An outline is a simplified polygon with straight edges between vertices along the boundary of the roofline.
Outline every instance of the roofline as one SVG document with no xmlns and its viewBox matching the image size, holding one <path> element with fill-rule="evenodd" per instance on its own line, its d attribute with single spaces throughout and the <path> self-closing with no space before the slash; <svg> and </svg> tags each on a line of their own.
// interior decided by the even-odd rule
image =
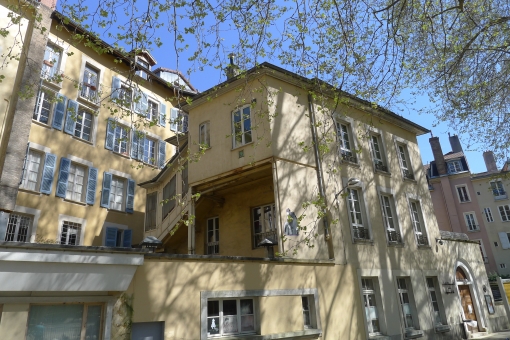
<svg viewBox="0 0 510 340">
<path fill-rule="evenodd" d="M 103 40 L 97 37 L 97 38 L 90 32 L 70 19 L 58 11 L 56 10 L 51 13 L 51 19 L 59 20 L 62 25 L 73 28 L 80 33 L 88 35 L 95 38 L 97 43 L 108 50 L 107 54 L 111 54 L 116 57 L 124 61 L 129 65 L 134 64 L 135 60 L 127 56 L 119 50 L 110 45 Z M 179 91 L 186 95 L 193 96 L 197 94 L 196 92 L 187 91 L 181 88 L 173 86 L 168 82 L 158 76 L 152 71 L 144 67 L 137 65 L 136 67 L 140 68 L 150 76 L 150 78 L 155 80 L 162 85 L 170 89 Z M 70 20 L 68 23 L 64 23 L 63 20 L 64 19 Z"/>
<path fill-rule="evenodd" d="M 334 87 L 331 85 L 317 78 L 311 79 L 305 77 L 277 66 L 268 62 L 264 62 L 240 74 L 225 81 L 194 96 L 191 104 L 186 104 L 181 108 L 187 112 L 194 104 L 202 104 L 199 100 L 214 92 L 226 87 L 231 84 L 241 79 L 246 80 L 246 76 L 254 73 L 258 71 L 262 71 L 265 73 L 264 69 L 269 69 L 307 84 L 311 86 L 317 85 L 321 85 L 332 91 L 339 91 L 344 96 L 354 100 L 359 103 L 368 106 L 364 111 L 371 110 L 373 103 L 355 96 L 349 93 Z M 379 105 L 374 111 L 386 114 L 392 118 L 399 120 L 415 129 L 417 135 L 422 135 L 430 132 L 430 130 L 403 117 Z M 272 74 L 273 78 L 276 75 Z"/>
<path fill-rule="evenodd" d="M 193 86 L 188 78 L 182 74 L 182 72 L 164 67 L 158 67 L 153 71 L 154 73 L 158 71 L 173 73 L 179 75 L 186 83 L 190 88 L 198 93 L 199 91 Z"/>
</svg>

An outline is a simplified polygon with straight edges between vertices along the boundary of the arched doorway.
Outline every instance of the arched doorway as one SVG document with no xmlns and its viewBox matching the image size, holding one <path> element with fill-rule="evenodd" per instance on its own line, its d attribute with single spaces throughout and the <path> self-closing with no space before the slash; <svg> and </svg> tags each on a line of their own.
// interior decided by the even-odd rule
<svg viewBox="0 0 510 340">
<path fill-rule="evenodd" d="M 480 327 L 484 327 L 481 323 L 481 316 L 477 314 L 479 311 L 474 288 L 472 277 L 466 267 L 458 264 L 455 275 L 457 287 L 465 324 L 471 333 L 475 333 L 479 332 Z"/>
</svg>

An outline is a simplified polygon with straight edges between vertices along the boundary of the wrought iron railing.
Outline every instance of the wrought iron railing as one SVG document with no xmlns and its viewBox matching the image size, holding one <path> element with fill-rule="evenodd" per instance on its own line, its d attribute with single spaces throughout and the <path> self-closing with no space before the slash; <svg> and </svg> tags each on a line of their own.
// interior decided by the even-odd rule
<svg viewBox="0 0 510 340">
<path fill-rule="evenodd" d="M 99 90 L 97 86 L 96 88 L 96 85 L 85 83 L 81 83 L 80 86 L 80 97 L 81 97 L 93 103 L 97 104 L 99 101 Z"/>
<path fill-rule="evenodd" d="M 429 241 L 426 235 L 422 234 L 416 234 L 417 244 L 421 246 L 425 246 L 429 245 Z"/>
<path fill-rule="evenodd" d="M 375 167 L 376 169 L 381 171 L 388 172 L 388 167 L 381 162 L 377 162 L 375 165 Z"/>
<path fill-rule="evenodd" d="M 219 241 L 215 241 L 217 242 L 209 242 L 207 243 L 208 249 L 208 255 L 218 254 L 219 252 Z"/>
<path fill-rule="evenodd" d="M 370 236 L 369 232 L 366 228 L 362 227 L 353 227 L 352 232 L 353 230 L 353 237 L 355 241 L 368 241 L 370 240 Z"/>
<path fill-rule="evenodd" d="M 254 236 L 254 247 L 257 248 L 259 243 L 263 241 L 265 239 L 267 239 L 271 241 L 275 244 L 278 244 L 276 230 L 271 230 L 267 232 L 257 233 Z"/>
<path fill-rule="evenodd" d="M 348 151 L 344 151 L 342 150 L 340 155 L 341 155 L 342 160 L 353 163 L 357 163 L 357 156 L 353 154 L 354 153 Z"/>
<path fill-rule="evenodd" d="M 404 178 L 408 179 L 413 180 L 415 179 L 414 174 L 410 172 L 410 171 L 406 169 L 402 169 L 403 175 Z"/>
<path fill-rule="evenodd" d="M 402 236 L 400 232 L 393 230 L 389 230 L 387 231 L 388 237 L 388 241 L 391 243 L 402 243 Z"/>
</svg>

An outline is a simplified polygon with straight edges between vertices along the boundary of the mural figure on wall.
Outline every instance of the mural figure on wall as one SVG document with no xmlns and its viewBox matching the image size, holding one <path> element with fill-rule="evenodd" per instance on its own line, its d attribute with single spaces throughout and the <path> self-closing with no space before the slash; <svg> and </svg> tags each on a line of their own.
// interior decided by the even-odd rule
<svg viewBox="0 0 510 340">
<path fill-rule="evenodd" d="M 287 216 L 287 220 L 284 226 L 284 231 L 285 235 L 290 236 L 297 236 L 298 234 L 298 219 L 294 212 L 290 211 L 289 207 L 286 210 Z"/>
</svg>

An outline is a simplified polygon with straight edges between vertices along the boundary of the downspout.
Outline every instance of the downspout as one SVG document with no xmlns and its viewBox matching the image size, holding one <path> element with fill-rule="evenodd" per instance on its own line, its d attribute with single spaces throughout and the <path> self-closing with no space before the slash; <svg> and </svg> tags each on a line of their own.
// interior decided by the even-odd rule
<svg viewBox="0 0 510 340">
<path fill-rule="evenodd" d="M 313 147 L 315 159 L 317 176 L 319 193 L 321 199 L 326 206 L 326 198 L 324 186 L 323 175 L 322 163 L 318 147 L 315 116 L 312 99 L 312 95 L 308 93 L 308 103 L 309 113 L 311 128 Z M 334 252 L 329 228 L 329 224 L 327 215 L 327 211 L 324 211 L 323 223 L 325 238 L 328 248 L 328 255 L 330 260 L 334 260 Z"/>
</svg>

